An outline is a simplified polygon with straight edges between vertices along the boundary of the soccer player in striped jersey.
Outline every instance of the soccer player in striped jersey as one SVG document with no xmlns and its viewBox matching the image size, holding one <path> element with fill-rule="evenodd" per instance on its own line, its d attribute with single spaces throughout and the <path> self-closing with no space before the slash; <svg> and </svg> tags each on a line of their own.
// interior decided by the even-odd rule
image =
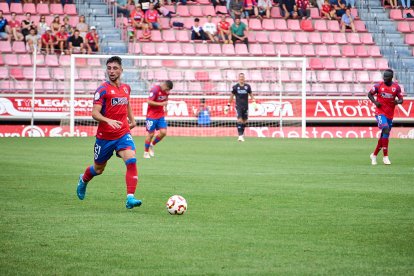
<svg viewBox="0 0 414 276">
<path fill-rule="evenodd" d="M 108 161 L 112 156 L 114 151 L 118 157 L 122 158 L 126 166 L 126 173 L 125 177 L 127 194 L 126 207 L 128 210 L 139 206 L 143 203 L 134 196 L 138 182 L 138 176 L 135 153 L 135 145 L 132 137 L 130 133 L 130 129 L 134 128 L 136 124 L 130 103 L 130 97 L 131 89 L 129 85 L 120 82 L 120 78 L 122 71 L 122 61 L 120 57 L 114 56 L 107 60 L 106 65 L 106 72 L 109 80 L 101 84 L 95 92 L 92 113 L 92 117 L 99 122 L 96 137 L 96 141 L 94 147 L 94 164 L 87 167 L 84 173 L 80 175 L 77 188 L 77 195 L 80 200 L 85 199 L 86 189 L 89 183 L 94 177 L 103 173 Z"/>
<path fill-rule="evenodd" d="M 374 152 L 370 156 L 372 165 L 377 165 L 377 156 L 380 150 L 383 149 L 383 162 L 386 166 L 391 164 L 388 155 L 388 148 L 390 132 L 392 127 L 394 112 L 396 105 L 403 103 L 403 98 L 400 86 L 396 83 L 392 81 L 394 74 L 391 69 L 386 69 L 383 74 L 383 81 L 374 85 L 368 94 L 368 98 L 375 104 L 376 108 L 375 113 L 375 117 L 378 123 L 378 126 L 381 130 L 381 134 Z M 376 98 L 373 96 L 376 95 Z"/>
<path fill-rule="evenodd" d="M 154 156 L 154 146 L 162 140 L 167 134 L 167 123 L 165 119 L 165 111 L 168 104 L 168 97 L 170 92 L 173 88 L 173 84 L 171 80 L 167 80 L 159 85 L 156 85 L 151 88 L 147 102 L 148 106 L 146 120 L 146 127 L 147 135 L 145 140 L 144 155 L 143 157 L 148 159 Z M 157 129 L 159 131 L 158 135 L 154 136 Z"/>
</svg>

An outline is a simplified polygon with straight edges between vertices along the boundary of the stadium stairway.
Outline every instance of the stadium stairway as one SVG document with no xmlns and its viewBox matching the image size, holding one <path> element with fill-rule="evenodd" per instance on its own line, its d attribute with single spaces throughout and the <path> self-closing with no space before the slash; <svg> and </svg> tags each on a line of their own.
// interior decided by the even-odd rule
<svg viewBox="0 0 414 276">
<path fill-rule="evenodd" d="M 87 21 L 90 26 L 96 26 L 101 39 L 102 52 L 107 53 L 126 53 L 128 49 L 126 42 L 122 41 L 121 36 L 121 31 L 115 27 L 115 23 L 113 17 L 109 12 L 108 8 L 108 4 L 99 0 L 85 0 L 78 2 L 77 6 L 79 13 L 85 15 Z"/>
<path fill-rule="evenodd" d="M 408 93 L 414 93 L 414 60 L 412 47 L 411 47 L 405 43 L 404 35 L 398 31 L 396 22 L 390 19 L 390 9 L 385 9 L 382 5 L 381 1 L 375 0 L 367 0 L 365 1 L 360 1 L 358 7 L 360 18 L 366 22 L 366 26 L 369 32 L 371 32 L 384 57 L 388 59 L 391 67 L 396 71 L 399 82 L 403 84 Z"/>
</svg>

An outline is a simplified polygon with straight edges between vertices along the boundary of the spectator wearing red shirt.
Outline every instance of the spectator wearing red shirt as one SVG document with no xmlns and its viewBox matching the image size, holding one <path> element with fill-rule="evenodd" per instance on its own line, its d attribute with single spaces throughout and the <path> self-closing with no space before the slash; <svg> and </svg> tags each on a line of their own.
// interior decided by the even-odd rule
<svg viewBox="0 0 414 276">
<path fill-rule="evenodd" d="M 45 50 L 47 54 L 54 54 L 55 45 L 56 47 L 57 45 L 57 41 L 56 37 L 52 34 L 52 31 L 50 27 L 48 27 L 47 26 L 46 31 L 41 37 L 41 48 Z"/>
<path fill-rule="evenodd" d="M 331 5 L 329 1 L 330 0 L 325 0 L 323 5 L 322 6 L 321 12 L 321 16 L 330 20 L 333 19 L 337 19 L 335 11 Z"/>
<path fill-rule="evenodd" d="M 154 7 L 154 5 L 155 4 L 151 3 L 148 10 L 145 13 L 145 21 L 149 24 L 149 28 L 151 29 L 155 29 L 159 30 L 161 25 L 160 18 L 158 12 Z"/>
<path fill-rule="evenodd" d="M 11 20 L 9 21 L 8 22 L 9 29 L 11 38 L 17 41 L 22 41 L 24 38 L 23 34 L 21 33 L 21 29 L 20 25 L 21 25 L 20 21 L 16 20 L 16 14 L 17 13 L 13 12 L 11 14 Z"/>
<path fill-rule="evenodd" d="M 91 26 L 91 31 L 85 36 L 86 42 L 86 46 L 88 50 L 88 54 L 90 54 L 93 52 L 99 52 L 100 50 L 99 40 L 99 36 L 96 31 L 96 27 L 95 26 Z"/>
<path fill-rule="evenodd" d="M 148 23 L 144 23 L 142 28 L 142 32 L 141 35 L 140 40 L 148 41 L 151 40 L 151 30 L 149 29 L 149 25 Z"/>
<path fill-rule="evenodd" d="M 141 4 L 137 4 L 136 3 L 135 8 L 131 13 L 130 17 L 131 21 L 131 24 L 134 29 L 141 29 L 144 22 L 145 17 L 145 13 L 143 12 L 141 8 Z"/>
<path fill-rule="evenodd" d="M 222 21 L 218 22 L 217 26 L 219 37 L 223 40 L 225 44 L 230 43 L 231 43 L 231 38 L 230 23 L 226 21 L 226 17 L 225 15 L 221 15 L 221 20 Z"/>
<path fill-rule="evenodd" d="M 67 41 L 69 37 L 68 33 L 67 33 L 64 25 L 63 24 L 60 28 L 59 32 L 56 33 L 57 45 L 61 52 L 61 55 L 64 55 L 66 51 L 67 54 Z"/>
<path fill-rule="evenodd" d="M 309 1 L 310 0 L 296 0 L 296 4 L 298 11 L 298 15 L 304 19 L 307 18 L 311 19 L 310 16 L 310 9 L 311 5 Z"/>
</svg>

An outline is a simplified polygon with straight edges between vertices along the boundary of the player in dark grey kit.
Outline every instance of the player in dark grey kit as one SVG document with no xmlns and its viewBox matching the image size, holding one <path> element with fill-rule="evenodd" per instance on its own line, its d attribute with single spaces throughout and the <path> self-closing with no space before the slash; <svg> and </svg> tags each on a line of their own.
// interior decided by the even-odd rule
<svg viewBox="0 0 414 276">
<path fill-rule="evenodd" d="M 227 113 L 232 103 L 234 96 L 236 99 L 237 125 L 238 134 L 239 136 L 238 141 L 244 142 L 244 133 L 245 127 L 247 123 L 248 117 L 248 97 L 250 96 L 253 102 L 253 106 L 255 107 L 256 103 L 255 99 L 252 93 L 251 86 L 245 82 L 245 76 L 242 72 L 239 75 L 239 82 L 233 86 L 232 90 L 232 94 L 230 95 L 229 102 L 225 108 L 223 112 Z"/>
</svg>

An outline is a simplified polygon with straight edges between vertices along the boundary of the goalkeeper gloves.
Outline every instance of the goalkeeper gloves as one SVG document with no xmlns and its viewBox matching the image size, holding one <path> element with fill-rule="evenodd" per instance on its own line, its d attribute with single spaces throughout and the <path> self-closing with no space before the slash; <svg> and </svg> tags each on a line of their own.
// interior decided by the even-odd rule
<svg viewBox="0 0 414 276">
<path fill-rule="evenodd" d="M 224 108 L 224 114 L 228 114 L 230 108 L 230 104 L 227 104 Z"/>
<path fill-rule="evenodd" d="M 252 106 L 254 110 L 257 110 L 257 106 L 256 101 L 253 101 Z"/>
</svg>

